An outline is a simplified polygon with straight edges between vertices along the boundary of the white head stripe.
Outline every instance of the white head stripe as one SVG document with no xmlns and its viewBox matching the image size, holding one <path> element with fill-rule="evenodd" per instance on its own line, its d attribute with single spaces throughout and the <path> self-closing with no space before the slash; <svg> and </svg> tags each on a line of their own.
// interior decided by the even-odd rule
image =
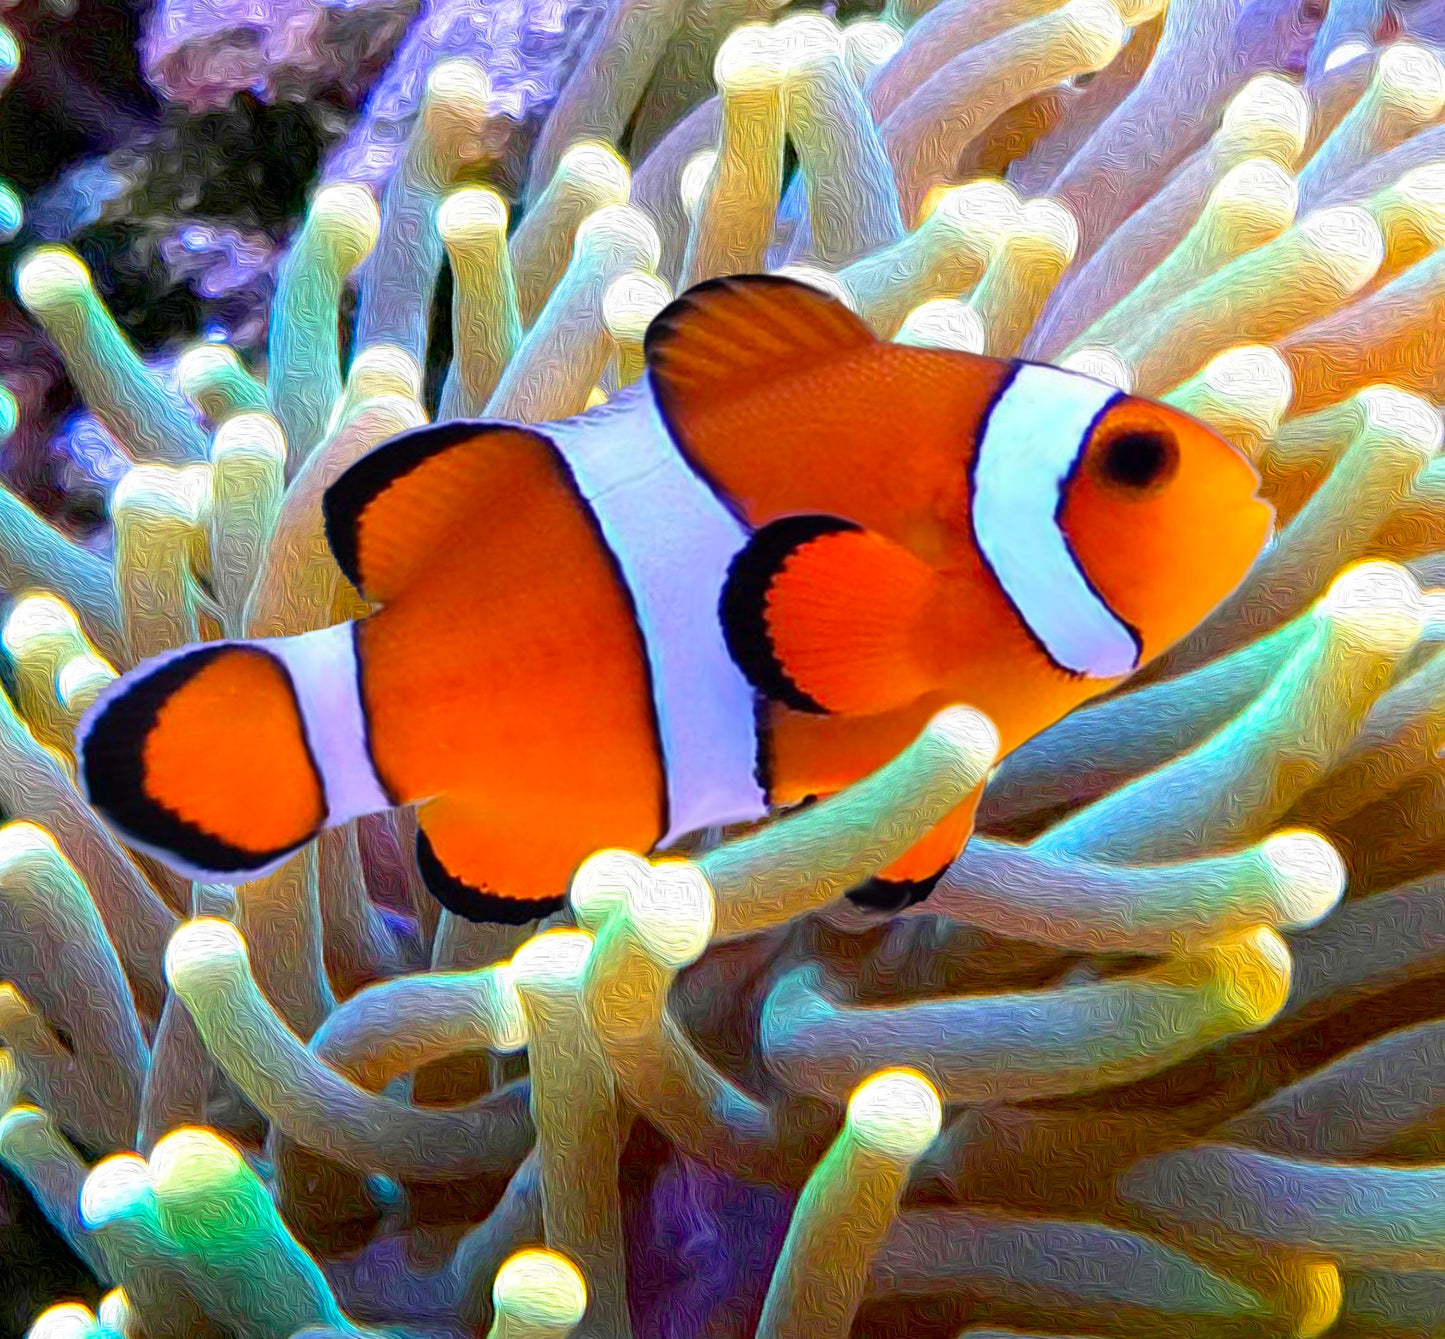
<svg viewBox="0 0 1445 1339">
<path fill-rule="evenodd" d="M 630 592 L 648 658 L 668 792 L 669 828 L 659 845 L 664 847 L 696 829 L 758 819 L 768 812 L 768 800 L 757 779 L 758 742 L 754 692 L 727 650 L 718 614 L 719 599 L 732 558 L 747 544 L 748 533 L 680 455 L 657 407 L 648 377 L 587 414 L 541 427 L 564 457 L 618 564 Z"/>
<path fill-rule="evenodd" d="M 1138 648 L 1133 636 L 1090 586 L 1069 547 L 1056 519 L 1063 486 L 1086 444 L 1091 425 L 1120 391 L 1082 375 L 1033 364 L 1022 364 L 993 407 L 978 452 L 974 478 L 973 521 L 978 545 L 1010 600 L 1056 664 L 1093 678 L 1114 678 L 1131 672 L 1137 666 Z"/>
<path fill-rule="evenodd" d="M 328 808 L 327 826 L 334 826 L 366 814 L 383 811 L 393 807 L 378 779 L 368 750 L 353 636 L 354 624 L 344 623 L 319 631 L 261 642 L 259 647 L 277 656 L 288 670 L 299 703 L 306 735 L 321 775 Z"/>
</svg>

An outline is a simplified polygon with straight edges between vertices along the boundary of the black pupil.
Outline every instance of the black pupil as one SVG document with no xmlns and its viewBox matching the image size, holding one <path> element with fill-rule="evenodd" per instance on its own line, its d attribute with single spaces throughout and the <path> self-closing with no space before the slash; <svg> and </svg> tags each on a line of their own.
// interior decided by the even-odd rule
<svg viewBox="0 0 1445 1339">
<path fill-rule="evenodd" d="M 1171 444 L 1163 435 L 1153 432 L 1136 432 L 1127 434 L 1110 443 L 1106 449 L 1104 470 L 1109 480 L 1133 488 L 1143 488 L 1157 480 L 1164 472 L 1170 460 Z"/>
</svg>

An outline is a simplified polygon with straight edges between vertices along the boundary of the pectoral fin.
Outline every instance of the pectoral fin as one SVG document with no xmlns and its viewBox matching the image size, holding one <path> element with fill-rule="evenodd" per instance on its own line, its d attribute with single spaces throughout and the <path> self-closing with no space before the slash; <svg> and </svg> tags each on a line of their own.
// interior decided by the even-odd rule
<svg viewBox="0 0 1445 1339">
<path fill-rule="evenodd" d="M 782 518 L 758 530 L 732 565 L 720 607 L 727 644 L 736 662 L 760 692 L 799 711 L 868 716 L 905 706 L 935 686 L 917 654 L 917 630 L 936 591 L 936 572 L 901 546 L 837 516 L 807 515 Z"/>
</svg>

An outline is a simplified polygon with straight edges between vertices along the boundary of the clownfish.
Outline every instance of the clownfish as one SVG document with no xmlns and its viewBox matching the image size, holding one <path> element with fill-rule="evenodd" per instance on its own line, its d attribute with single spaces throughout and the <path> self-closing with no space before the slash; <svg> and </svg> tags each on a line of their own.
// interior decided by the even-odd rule
<svg viewBox="0 0 1445 1339">
<path fill-rule="evenodd" d="M 449 421 L 400 434 L 355 463 L 324 496 L 325 531 L 337 564 L 374 609 L 366 618 L 294 637 L 206 643 L 156 657 L 114 682 L 78 727 L 78 777 L 88 799 L 124 841 L 199 881 L 240 883 L 265 875 L 328 827 L 398 806 L 417 806 L 419 869 L 439 902 L 467 919 L 523 923 L 560 908 L 573 870 L 597 849 L 663 850 L 690 832 L 748 821 L 847 786 L 897 755 L 942 706 L 965 701 L 993 719 L 1006 752 L 1126 677 L 1187 633 L 1236 588 L 1266 543 L 1273 521 L 1248 458 L 1192 417 L 1069 370 L 882 341 L 847 307 L 820 291 L 776 276 L 705 281 L 662 310 L 646 333 L 643 378 L 585 414 L 554 422 Z M 971 834 L 975 794 L 853 899 L 886 910 L 924 897 Z"/>
</svg>

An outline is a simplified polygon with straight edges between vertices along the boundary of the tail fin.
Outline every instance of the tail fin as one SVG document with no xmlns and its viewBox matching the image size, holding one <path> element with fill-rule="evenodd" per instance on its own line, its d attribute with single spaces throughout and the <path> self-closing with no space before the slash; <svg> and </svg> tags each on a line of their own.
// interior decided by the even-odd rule
<svg viewBox="0 0 1445 1339">
<path fill-rule="evenodd" d="M 164 861 L 187 877 L 208 882 L 244 883 L 276 868 L 324 828 L 390 806 L 367 755 L 351 623 L 318 632 L 274 640 L 213 642 L 153 658 L 112 685 L 84 716 L 77 732 L 77 777 L 88 800 L 127 843 Z"/>
</svg>

